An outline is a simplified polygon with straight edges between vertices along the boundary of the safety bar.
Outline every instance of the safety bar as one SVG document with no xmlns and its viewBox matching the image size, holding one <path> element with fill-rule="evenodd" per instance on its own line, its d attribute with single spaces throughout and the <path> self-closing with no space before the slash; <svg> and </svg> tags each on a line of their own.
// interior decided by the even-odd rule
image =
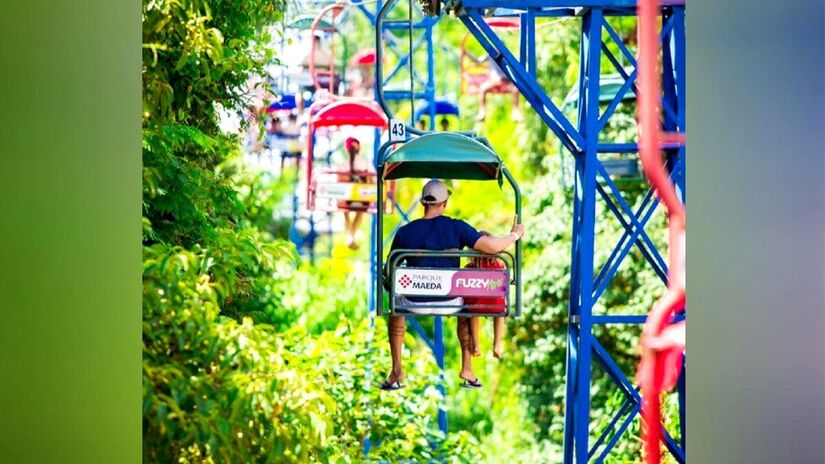
<svg viewBox="0 0 825 464">
<path fill-rule="evenodd" d="M 366 212 L 370 214 L 375 214 L 377 210 L 377 202 L 369 202 L 369 206 L 365 208 L 357 206 L 348 206 L 338 203 L 339 201 L 349 203 L 362 203 L 358 200 L 337 200 L 329 198 L 319 198 L 317 194 L 317 184 L 320 182 L 342 184 L 364 184 L 375 185 L 377 174 L 373 171 L 357 171 L 326 169 L 319 169 L 312 173 L 312 177 L 309 183 L 307 193 L 308 197 L 307 206 L 310 211 L 318 210 L 330 212 L 339 211 L 343 211 Z M 395 210 L 395 182 L 391 180 L 386 198 L 382 200 L 383 214 L 392 214 Z M 337 178 L 333 181 L 326 181 L 322 179 L 326 176 L 329 177 L 335 176 Z M 355 182 L 355 178 L 366 178 L 367 182 Z M 319 199 L 327 201 L 328 205 L 319 204 Z M 348 176 L 344 181 L 337 177 Z"/>
<path fill-rule="evenodd" d="M 315 171 L 314 175 L 320 176 L 327 175 L 331 175 L 348 176 L 351 178 L 361 177 L 368 178 L 375 178 L 377 175 L 377 173 L 370 171 L 361 171 L 357 170 L 353 171 L 347 170 L 319 169 Z"/>
<path fill-rule="evenodd" d="M 482 253 L 474 250 L 447 250 L 441 251 L 417 249 L 397 249 L 391 251 L 387 259 L 387 265 L 390 267 L 396 267 L 399 262 L 405 258 L 412 257 L 444 257 L 448 258 L 453 257 L 464 258 L 487 257 L 485 258 L 494 257 L 500 259 L 504 262 L 507 270 L 511 269 L 515 267 L 515 258 L 513 254 L 507 251 L 491 254 Z M 515 278 L 512 278 L 511 283 L 515 283 Z M 450 270 L 447 268 L 438 268 L 445 269 Z"/>
<path fill-rule="evenodd" d="M 475 251 L 453 250 L 442 251 L 403 249 L 392 250 L 388 258 L 389 300 L 389 315 L 396 315 L 398 310 L 408 310 L 403 315 L 422 316 L 427 316 L 431 314 L 413 312 L 429 307 L 428 305 L 412 304 L 397 304 L 395 300 L 395 292 L 396 270 L 400 269 L 416 271 L 470 271 L 476 273 L 501 273 L 502 269 L 497 269 L 457 267 L 444 268 L 426 267 L 405 267 L 399 265 L 406 259 L 412 257 L 469 258 L 479 257 L 488 258 L 493 257 L 504 263 L 504 271 L 508 275 L 507 290 L 504 295 L 505 302 L 504 311 L 496 312 L 475 312 L 471 310 L 498 310 L 502 305 L 493 303 L 483 304 L 437 304 L 438 308 L 458 309 L 458 311 L 447 314 L 439 314 L 445 316 L 470 317 L 506 317 L 512 315 L 509 286 L 516 286 L 516 293 L 520 293 L 514 272 L 510 272 L 515 268 L 515 257 L 509 252 L 502 252 L 494 254 L 486 254 Z M 465 296 L 465 298 L 474 298 L 485 299 L 498 298 L 491 296 Z M 383 286 L 385 273 L 381 271 L 379 285 Z M 384 315 L 383 304 L 378 307 L 379 315 Z M 516 316 L 520 315 L 520 310 L 516 307 Z M 448 301 L 455 297 L 444 297 Z"/>
</svg>

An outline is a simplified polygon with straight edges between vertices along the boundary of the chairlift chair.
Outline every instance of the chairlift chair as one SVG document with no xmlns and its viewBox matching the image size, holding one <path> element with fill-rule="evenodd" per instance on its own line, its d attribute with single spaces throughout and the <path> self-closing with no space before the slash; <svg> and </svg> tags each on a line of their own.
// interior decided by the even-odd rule
<svg viewBox="0 0 825 464">
<path fill-rule="evenodd" d="M 414 114 L 414 120 L 418 122 L 422 118 L 431 114 L 431 112 L 438 116 L 446 117 L 449 116 L 453 116 L 458 117 L 460 113 L 459 108 L 457 104 L 447 99 L 436 99 L 432 105 L 428 102 L 423 103 L 416 108 Z"/>
<path fill-rule="evenodd" d="M 339 128 L 343 126 L 364 127 L 374 127 L 381 130 L 386 130 L 388 124 L 385 116 L 376 103 L 349 99 L 343 99 L 327 104 L 312 116 L 309 123 L 307 141 L 307 208 L 312 211 L 316 210 L 329 211 L 361 211 L 373 214 L 378 210 L 390 214 L 394 209 L 394 183 L 390 186 L 389 195 L 378 196 L 376 190 L 376 172 L 368 171 L 354 173 L 348 170 L 324 169 L 314 169 L 314 141 L 317 130 L 324 128 Z M 382 199 L 382 208 L 377 208 L 378 198 Z"/>
<path fill-rule="evenodd" d="M 461 50 L 459 62 L 460 66 L 461 84 L 459 90 L 461 94 L 478 94 L 481 84 L 488 80 L 491 72 L 490 67 L 495 65 L 487 62 L 478 63 L 471 59 L 467 49 L 468 41 L 471 36 L 469 32 L 464 36 L 461 45 Z M 491 28 L 500 29 L 518 30 L 520 26 L 518 19 L 509 17 L 492 17 L 485 20 Z M 510 81 L 496 86 L 491 89 L 489 93 L 502 94 L 517 92 L 515 87 Z"/>
<path fill-rule="evenodd" d="M 373 74 L 371 83 L 366 79 L 364 73 L 367 70 L 374 70 L 376 58 L 376 53 L 374 48 L 366 48 L 358 51 L 349 59 L 347 68 L 348 80 L 350 84 L 349 93 L 351 95 L 361 94 L 372 96 L 374 89 L 375 82 Z"/>
<path fill-rule="evenodd" d="M 635 154 L 620 154 L 616 159 L 602 159 L 602 164 L 609 175 L 619 183 L 637 182 L 643 179 L 638 158 Z M 608 104 L 614 100 L 625 83 L 625 79 L 619 74 L 601 75 L 599 87 L 599 104 Z M 561 175 L 562 185 L 567 188 L 572 187 L 573 168 L 569 162 L 565 163 L 566 155 L 564 147 L 560 144 L 560 152 L 562 156 L 562 166 Z M 561 108 L 565 112 L 573 110 L 577 107 L 579 95 L 579 89 L 575 87 L 566 95 Z M 621 102 L 630 102 L 636 100 L 636 96 L 632 89 L 628 89 L 621 97 Z"/>
<path fill-rule="evenodd" d="M 298 164 L 302 155 L 302 149 L 299 133 L 280 133 L 267 136 L 266 141 L 266 146 L 271 150 L 278 152 L 281 158 L 280 165 L 280 172 L 283 173 L 284 165 L 286 159 L 296 159 Z M 266 108 L 266 114 L 293 114 L 298 108 L 298 102 L 295 95 L 287 94 L 276 96 L 275 100 Z"/>
<path fill-rule="evenodd" d="M 340 95 L 343 74 L 344 69 L 337 70 L 335 56 L 335 36 L 340 33 L 338 28 L 339 16 L 346 11 L 347 3 L 335 3 L 322 9 L 312 23 L 310 29 L 312 38 L 309 65 L 309 71 L 315 90 L 326 89 L 331 95 Z M 330 62 L 328 67 L 316 67 L 316 55 L 317 49 L 314 37 L 322 33 L 329 34 L 330 38 Z M 342 43 L 344 50 L 344 63 L 346 63 L 347 45 L 346 37 L 342 35 Z M 327 15 L 331 15 L 331 22 L 324 19 Z"/>
<path fill-rule="evenodd" d="M 292 68 L 281 62 L 281 81 L 280 86 L 281 90 L 314 90 L 314 85 L 310 72 Z M 296 40 L 311 34 L 313 21 L 317 18 L 317 13 L 303 13 L 292 17 L 289 21 L 284 24 L 285 34 L 289 34 L 294 35 Z M 317 26 L 320 30 L 326 30 L 334 27 L 334 25 L 322 17 Z M 282 44 L 287 39 L 288 35 L 281 38 Z M 282 57 L 285 52 L 282 47 L 281 51 Z M 311 36 L 309 40 L 313 40 Z"/>
<path fill-rule="evenodd" d="M 317 15 L 309 14 L 303 14 L 298 16 L 285 26 L 289 29 L 301 30 L 302 31 L 311 29 L 313 21 L 317 18 Z M 334 26 L 331 23 L 322 18 L 318 24 L 319 27 L 325 29 L 331 28 Z"/>
<path fill-rule="evenodd" d="M 460 304 L 447 307 L 449 314 L 441 312 L 437 315 L 498 317 L 521 315 L 521 243 L 516 241 L 515 253 L 504 252 L 493 255 L 488 255 L 474 251 L 393 250 L 385 260 L 383 254 L 383 240 L 377 241 L 377 268 L 386 272 L 376 272 L 378 281 L 375 287 L 379 315 L 420 315 L 432 306 L 418 304 L 414 301 L 396 301 L 398 297 L 428 297 L 489 299 L 504 299 L 504 306 L 483 304 Z M 521 217 L 521 195 L 517 183 L 502 161 L 485 140 L 451 132 L 437 132 L 426 134 L 403 143 L 395 151 L 389 151 L 399 142 L 388 142 L 379 149 L 378 182 L 378 196 L 382 194 L 386 182 L 407 178 L 432 178 L 489 181 L 496 181 L 500 187 L 506 178 L 515 193 L 515 216 Z M 405 266 L 406 259 L 419 257 L 458 258 L 492 257 L 503 263 L 503 269 L 463 268 L 432 268 Z M 383 236 L 383 214 L 379 211 L 376 217 L 378 236 Z M 389 298 L 388 312 L 384 310 L 383 299 L 386 286 Z"/>
</svg>

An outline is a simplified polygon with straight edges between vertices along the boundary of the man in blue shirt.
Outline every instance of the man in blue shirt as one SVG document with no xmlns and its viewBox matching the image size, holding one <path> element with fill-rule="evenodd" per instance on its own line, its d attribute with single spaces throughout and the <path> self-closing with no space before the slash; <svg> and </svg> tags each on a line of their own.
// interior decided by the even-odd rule
<svg viewBox="0 0 825 464">
<path fill-rule="evenodd" d="M 448 217 L 444 215 L 449 197 L 451 193 L 444 184 L 436 180 L 432 180 L 423 187 L 421 201 L 424 208 L 424 216 L 403 226 L 398 230 L 392 243 L 391 250 L 398 249 L 429 250 L 439 251 L 469 248 L 483 253 L 492 254 L 502 252 L 523 236 L 525 230 L 522 224 L 514 224 L 510 233 L 502 237 L 492 236 L 483 236 L 474 228 L 464 221 Z M 395 390 L 403 387 L 402 383 L 404 376 L 401 360 L 401 355 L 406 325 L 404 316 L 390 316 L 388 324 L 389 340 L 392 359 L 392 370 L 387 379 L 380 387 L 384 390 Z M 415 298 L 409 297 L 411 302 L 425 311 L 415 311 L 427 314 L 447 314 L 458 311 L 462 302 L 460 298 L 446 301 L 423 297 Z M 411 257 L 406 259 L 408 267 L 437 267 L 458 269 L 460 265 L 460 257 Z M 469 318 L 461 317 L 458 321 L 458 333 L 463 347 L 471 345 L 469 338 Z M 463 370 L 461 376 L 472 388 L 480 386 L 477 378 L 469 378 L 471 373 Z"/>
</svg>

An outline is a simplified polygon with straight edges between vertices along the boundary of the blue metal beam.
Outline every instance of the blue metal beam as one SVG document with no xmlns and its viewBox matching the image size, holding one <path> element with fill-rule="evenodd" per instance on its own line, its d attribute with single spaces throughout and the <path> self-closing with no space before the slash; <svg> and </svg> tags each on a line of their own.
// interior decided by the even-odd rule
<svg viewBox="0 0 825 464">
<path fill-rule="evenodd" d="M 610 452 L 627 429 L 639 412 L 641 407 L 641 403 L 636 403 L 633 407 L 611 439 L 607 444 L 598 458 L 596 462 L 602 463 L 607 457 Z"/>
<path fill-rule="evenodd" d="M 436 347 L 435 349 L 436 341 L 430 338 L 426 331 L 414 317 L 407 318 L 407 322 L 413 330 L 425 343 L 432 352 L 435 353 Z"/>
<path fill-rule="evenodd" d="M 574 331 L 578 336 L 574 341 L 578 355 L 576 381 L 574 388 L 573 410 L 565 412 L 574 414 L 573 429 L 565 433 L 565 457 L 580 463 L 587 462 L 589 451 L 589 431 L 592 340 L 592 302 L 595 232 L 595 192 L 598 161 L 597 154 L 598 132 L 595 128 L 598 121 L 601 29 L 603 18 L 601 9 L 592 9 L 584 14 L 581 38 L 580 86 L 578 108 L 580 113 L 578 132 L 583 138 L 583 151 L 575 155 L 582 162 L 577 162 L 577 196 L 580 200 L 580 225 L 573 239 L 578 244 L 576 251 L 577 273 L 571 277 L 571 285 L 577 288 L 578 301 L 570 302 L 577 306 L 578 328 Z"/>
<path fill-rule="evenodd" d="M 408 21 L 404 20 L 386 20 L 383 25 L 386 30 L 400 30 L 407 31 L 410 26 Z M 412 29 L 431 29 L 435 22 L 428 18 L 418 22 L 413 22 Z"/>
<path fill-rule="evenodd" d="M 619 410 L 604 429 L 591 448 L 588 458 L 592 458 L 595 453 L 602 445 L 609 434 L 614 429 L 616 424 L 620 418 L 632 410 L 636 404 L 631 398 L 626 398 Z"/>
<path fill-rule="evenodd" d="M 644 229 L 647 221 L 641 222 L 635 215 L 621 196 L 617 188 L 601 165 L 599 173 L 606 177 L 606 183 L 610 185 L 625 212 L 629 212 L 630 220 L 625 219 L 622 213 L 601 184 L 597 184 L 597 191 L 603 199 L 605 204 L 618 220 L 625 230 L 625 236 L 631 234 L 630 240 L 623 246 L 629 248 L 629 244 L 635 243 L 645 258 L 663 282 L 667 283 L 667 268 L 666 264 Z M 598 299 L 621 264 L 627 253 L 623 251 L 599 284 L 593 296 L 594 301 Z"/>
<path fill-rule="evenodd" d="M 631 315 L 627 314 L 605 314 L 603 315 L 593 315 L 592 318 L 593 324 L 605 325 L 610 324 L 635 324 L 639 325 L 645 323 L 647 318 L 646 314 Z M 685 314 L 680 314 L 675 316 L 674 316 L 670 322 L 673 323 L 685 320 Z"/>
<path fill-rule="evenodd" d="M 410 94 L 409 90 L 404 90 L 399 89 L 395 90 L 385 90 L 384 95 L 386 100 L 410 100 Z M 434 92 L 423 91 L 421 92 L 416 92 L 412 94 L 414 99 L 419 100 L 428 100 L 431 96 L 434 97 Z"/>
<path fill-rule="evenodd" d="M 638 144 L 634 142 L 629 142 L 625 143 L 599 143 L 597 150 L 601 153 L 633 153 L 638 152 Z M 676 143 L 667 143 L 662 145 L 663 150 L 679 149 L 680 145 Z"/>
<path fill-rule="evenodd" d="M 387 86 L 390 81 L 396 76 L 401 69 L 408 67 L 410 60 L 413 55 L 427 39 L 427 35 L 423 34 L 415 41 L 411 50 L 399 57 L 399 61 L 386 77 L 384 79 L 383 85 Z M 413 75 L 418 81 L 420 85 L 427 85 L 417 74 L 413 68 Z"/>
<path fill-rule="evenodd" d="M 596 278 L 597 298 L 607 285 L 606 283 L 618 269 L 618 265 L 624 259 L 639 235 L 639 231 L 625 228 L 624 233 L 612 250 L 611 254 L 605 262 L 599 274 Z M 659 202 L 658 198 L 654 197 L 654 192 L 649 190 L 637 210 L 631 214 L 638 219 L 642 228 L 646 225 L 656 208 Z M 666 267 L 664 273 L 660 271 L 659 276 L 666 282 Z M 679 170 L 678 166 L 671 174 L 672 179 Z"/>
<path fill-rule="evenodd" d="M 637 63 L 636 59 L 615 30 L 608 22 L 604 23 L 605 29 L 613 42 L 628 61 L 634 70 L 630 75 L 621 65 L 605 43 L 602 44 L 602 50 L 617 72 L 627 81 L 631 79 L 631 75 L 635 81 Z M 677 117 L 672 105 L 663 97 L 661 101 L 663 110 L 666 118 L 673 120 Z M 664 41 L 666 36 L 673 27 L 673 23 L 666 21 L 660 34 L 660 40 Z M 635 84 L 632 87 L 633 92 L 638 96 L 638 90 Z"/>
</svg>

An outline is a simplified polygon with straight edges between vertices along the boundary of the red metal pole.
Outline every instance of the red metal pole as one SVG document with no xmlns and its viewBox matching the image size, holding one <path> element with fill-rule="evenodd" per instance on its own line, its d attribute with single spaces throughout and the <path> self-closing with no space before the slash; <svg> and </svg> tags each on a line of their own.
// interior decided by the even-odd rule
<svg viewBox="0 0 825 464">
<path fill-rule="evenodd" d="M 661 132 L 660 114 L 661 84 L 659 72 L 660 40 L 657 26 L 660 10 L 659 0 L 638 0 L 639 67 L 638 119 L 640 131 L 639 150 L 645 173 L 651 185 L 667 209 L 669 225 L 669 270 L 667 291 L 654 305 L 647 318 L 641 339 L 643 351 L 638 371 L 638 375 L 642 396 L 643 439 L 645 444 L 645 459 L 648 464 L 659 464 L 661 458 L 660 443 L 662 439 L 661 400 L 662 392 L 671 389 L 677 380 L 685 344 L 685 323 L 669 325 L 670 318 L 685 306 L 686 295 L 685 284 L 685 209 L 679 198 L 662 161 L 661 143 L 685 143 L 682 134 L 665 134 Z"/>
</svg>

